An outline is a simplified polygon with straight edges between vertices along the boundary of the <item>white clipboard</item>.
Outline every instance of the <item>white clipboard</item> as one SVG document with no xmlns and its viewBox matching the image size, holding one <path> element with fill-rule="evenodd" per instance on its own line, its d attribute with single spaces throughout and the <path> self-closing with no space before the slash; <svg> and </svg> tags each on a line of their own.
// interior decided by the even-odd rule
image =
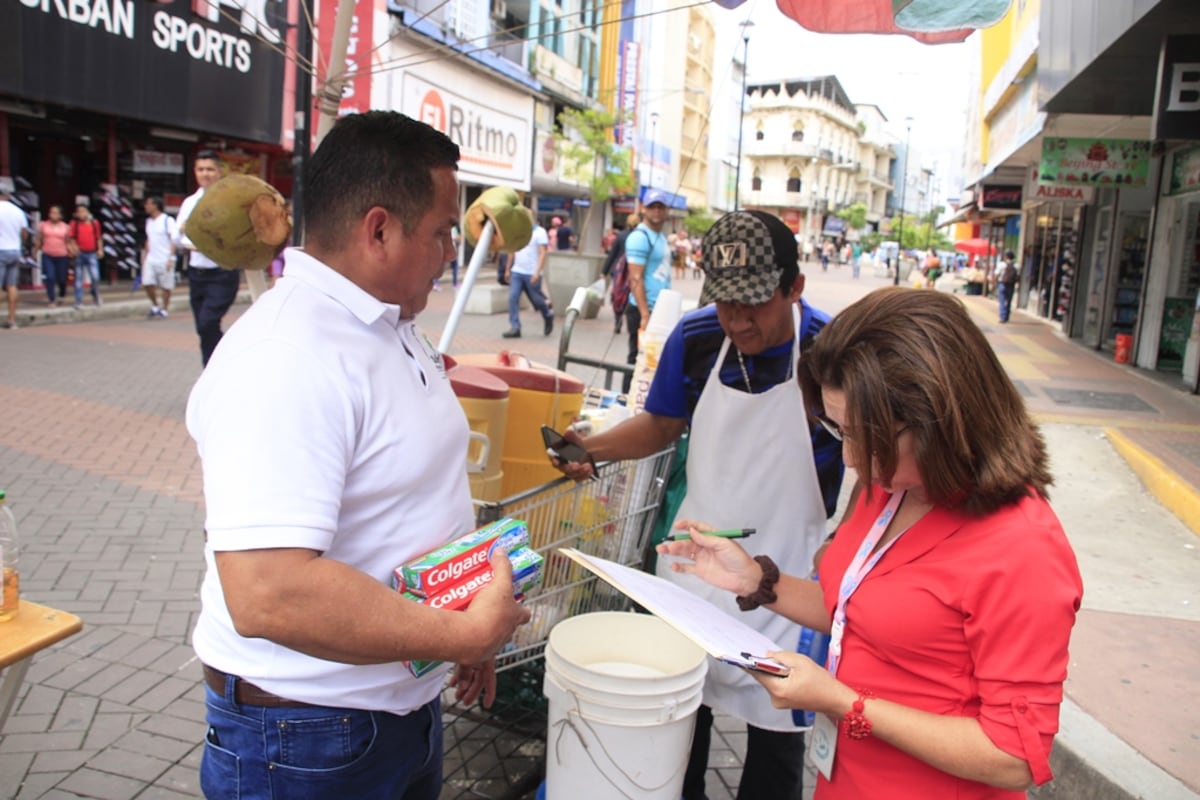
<svg viewBox="0 0 1200 800">
<path fill-rule="evenodd" d="M 766 656 L 766 652 L 784 650 L 776 642 L 703 599 L 664 579 L 602 558 L 585 554 L 572 548 L 558 548 L 559 552 L 575 561 L 670 625 L 716 659 L 746 669 L 784 678 L 790 672 L 787 666 Z"/>
</svg>

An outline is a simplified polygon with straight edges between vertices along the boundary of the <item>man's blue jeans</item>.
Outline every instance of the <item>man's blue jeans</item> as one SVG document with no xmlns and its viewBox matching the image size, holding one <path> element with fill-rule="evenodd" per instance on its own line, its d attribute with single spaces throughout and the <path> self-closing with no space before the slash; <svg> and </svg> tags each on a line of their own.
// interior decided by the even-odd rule
<svg viewBox="0 0 1200 800">
<path fill-rule="evenodd" d="M 387 713 L 322 707 L 282 708 L 239 705 L 234 701 L 233 678 L 229 677 L 224 696 L 205 686 L 208 728 L 200 772 L 200 788 L 209 800 L 438 800 L 442 782 L 442 724 L 439 699 L 403 717 Z"/>
<path fill-rule="evenodd" d="M 85 270 L 90 275 L 93 300 L 99 301 L 99 294 L 98 287 L 100 279 L 100 270 L 97 252 L 79 252 L 75 260 L 75 305 L 82 305 Z"/>
<path fill-rule="evenodd" d="M 1008 322 L 1010 316 L 1015 284 L 1000 282 L 997 286 L 999 310 L 998 308 L 999 320 L 1001 323 Z"/>
<path fill-rule="evenodd" d="M 515 272 L 511 272 L 509 292 L 509 320 L 511 329 L 520 330 L 521 326 L 519 313 L 520 307 L 520 296 L 522 292 L 526 294 L 534 308 L 545 318 L 552 316 L 543 293 L 541 280 L 534 282 L 531 275 Z"/>
</svg>

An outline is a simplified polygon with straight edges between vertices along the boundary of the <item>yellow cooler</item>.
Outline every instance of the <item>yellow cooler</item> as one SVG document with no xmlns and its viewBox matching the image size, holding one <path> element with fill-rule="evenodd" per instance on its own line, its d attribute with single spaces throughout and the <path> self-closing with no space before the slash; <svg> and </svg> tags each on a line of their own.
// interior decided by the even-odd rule
<svg viewBox="0 0 1200 800">
<path fill-rule="evenodd" d="M 502 455 L 505 447 L 508 410 L 510 401 L 508 385 L 501 379 L 478 367 L 456 364 L 447 373 L 454 391 L 463 409 L 472 432 L 468 453 L 468 474 L 472 498 L 479 501 L 497 502 L 504 496 L 502 487 L 503 475 Z"/>
<path fill-rule="evenodd" d="M 503 476 L 501 483 L 502 497 L 507 498 L 561 477 L 561 473 L 549 463 L 540 429 L 543 424 L 561 432 L 574 421 L 582 409 L 584 385 L 578 378 L 549 366 L 514 358 L 505 354 L 473 354 L 455 357 L 460 364 L 478 367 L 505 382 L 509 388 L 506 432 L 501 460 Z"/>
</svg>

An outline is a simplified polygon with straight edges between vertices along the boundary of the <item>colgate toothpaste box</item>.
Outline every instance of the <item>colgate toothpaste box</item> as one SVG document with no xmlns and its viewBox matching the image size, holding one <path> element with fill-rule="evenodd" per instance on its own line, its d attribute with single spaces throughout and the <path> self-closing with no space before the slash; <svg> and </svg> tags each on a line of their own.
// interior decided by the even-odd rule
<svg viewBox="0 0 1200 800">
<path fill-rule="evenodd" d="M 498 547 L 510 553 L 529 544 L 528 530 L 524 521 L 505 518 L 470 533 L 395 570 L 393 583 L 398 588 L 426 597 L 434 595 L 487 567 L 491 556 Z"/>
<path fill-rule="evenodd" d="M 402 591 L 406 599 L 443 610 L 462 610 L 468 606 L 476 593 L 493 580 L 494 571 L 485 561 L 485 566 L 455 584 L 441 587 L 438 592 L 425 597 L 410 591 Z M 541 583 L 543 559 L 537 552 L 523 546 L 508 554 L 513 567 L 513 592 L 518 602 L 523 601 L 526 594 Z M 412 660 L 404 663 L 415 677 L 422 677 L 443 662 L 438 661 Z"/>
</svg>

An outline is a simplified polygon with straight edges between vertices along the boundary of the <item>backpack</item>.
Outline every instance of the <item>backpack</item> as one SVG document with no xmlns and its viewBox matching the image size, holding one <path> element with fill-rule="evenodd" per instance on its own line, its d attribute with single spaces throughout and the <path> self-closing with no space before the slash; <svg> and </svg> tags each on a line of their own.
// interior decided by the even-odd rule
<svg viewBox="0 0 1200 800">
<path fill-rule="evenodd" d="M 621 244 L 621 251 L 614 263 L 611 270 L 612 283 L 611 292 L 611 300 L 614 314 L 618 316 L 624 313 L 629 301 L 630 289 L 626 249 L 627 240 L 636 230 L 629 233 Z"/>
<path fill-rule="evenodd" d="M 1010 261 L 1005 264 L 999 279 L 1001 283 L 1010 284 L 1015 284 L 1018 279 L 1018 272 L 1014 263 Z"/>
</svg>

